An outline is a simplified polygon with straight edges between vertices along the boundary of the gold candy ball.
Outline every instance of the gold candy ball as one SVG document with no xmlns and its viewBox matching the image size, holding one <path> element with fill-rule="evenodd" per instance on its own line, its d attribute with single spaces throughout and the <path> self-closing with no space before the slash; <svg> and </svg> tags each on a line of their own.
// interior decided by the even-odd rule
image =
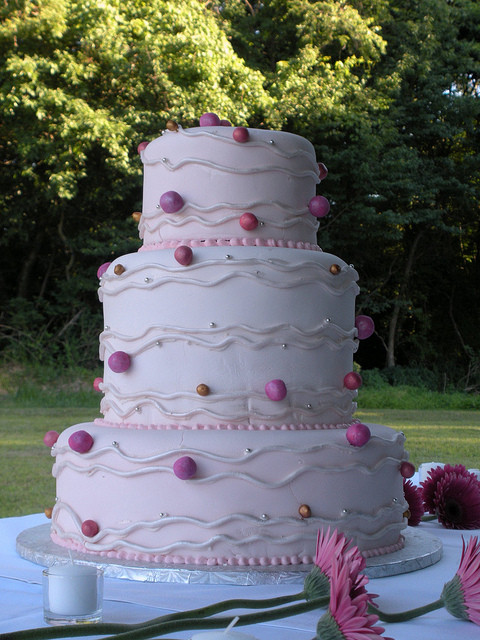
<svg viewBox="0 0 480 640">
<path fill-rule="evenodd" d="M 114 268 L 114 272 L 116 275 L 120 275 L 124 273 L 126 269 L 125 268 L 123 265 L 119 264 L 117 264 Z"/>
<path fill-rule="evenodd" d="M 298 511 L 301 517 L 303 518 L 307 518 L 311 517 L 311 509 L 308 505 L 304 504 L 303 504 L 299 507 Z"/>
<path fill-rule="evenodd" d="M 166 129 L 170 131 L 178 131 L 178 129 L 179 127 L 177 122 L 171 119 L 169 119 L 166 124 Z"/>
<path fill-rule="evenodd" d="M 201 396 L 208 396 L 210 392 L 208 385 L 201 383 L 203 384 L 199 384 L 196 388 L 196 392 Z"/>
<path fill-rule="evenodd" d="M 140 220 L 141 218 L 141 212 L 135 212 L 130 215 L 137 224 Z"/>
<path fill-rule="evenodd" d="M 332 264 L 330 267 L 329 271 L 334 275 L 338 275 L 341 271 L 341 267 L 337 264 Z"/>
<path fill-rule="evenodd" d="M 45 516 L 49 519 L 53 518 L 52 517 L 52 511 L 53 511 L 52 507 L 48 507 L 44 509 Z"/>
</svg>

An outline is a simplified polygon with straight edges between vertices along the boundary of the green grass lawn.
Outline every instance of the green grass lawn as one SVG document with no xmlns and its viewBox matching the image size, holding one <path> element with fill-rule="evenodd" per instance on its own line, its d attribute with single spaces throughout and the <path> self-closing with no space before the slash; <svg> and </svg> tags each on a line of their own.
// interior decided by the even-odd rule
<svg viewBox="0 0 480 640">
<path fill-rule="evenodd" d="M 21 515 L 43 511 L 47 507 L 53 506 L 55 498 L 55 481 L 51 474 L 53 459 L 50 454 L 50 449 L 42 443 L 46 431 L 53 430 L 60 432 L 71 425 L 92 420 L 99 415 L 93 408 L 28 408 L 24 409 L 14 408 L 0 408 L 0 458 L 3 462 L 0 466 L 0 517 Z"/>
<path fill-rule="evenodd" d="M 55 482 L 51 474 L 53 459 L 48 448 L 43 444 L 43 436 L 47 430 L 61 431 L 71 425 L 92 420 L 98 416 L 98 410 L 91 408 L 20 408 L 16 406 L 2 407 L 0 411 L 0 497 L 0 517 L 20 515 L 39 512 L 55 503 Z M 425 461 L 435 461 L 464 464 L 467 468 L 480 468 L 480 411 L 444 410 L 401 410 L 393 409 L 371 410 L 357 411 L 356 417 L 365 422 L 384 424 L 404 432 L 407 438 L 406 446 L 410 453 L 410 458 L 415 465 Z"/>
</svg>

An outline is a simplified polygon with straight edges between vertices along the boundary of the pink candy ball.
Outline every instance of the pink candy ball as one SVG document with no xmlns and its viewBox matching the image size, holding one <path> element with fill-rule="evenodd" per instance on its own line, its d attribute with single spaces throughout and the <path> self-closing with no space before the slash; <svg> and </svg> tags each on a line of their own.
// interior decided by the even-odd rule
<svg viewBox="0 0 480 640">
<path fill-rule="evenodd" d="M 287 389 L 285 384 L 283 380 L 275 379 L 268 382 L 265 386 L 265 392 L 268 398 L 275 401 L 281 401 L 286 397 L 287 393 Z"/>
<path fill-rule="evenodd" d="M 201 127 L 208 126 L 218 126 L 220 125 L 220 121 L 219 117 L 215 113 L 210 112 L 206 113 L 205 113 L 200 117 L 199 122 Z"/>
<path fill-rule="evenodd" d="M 167 191 L 161 195 L 160 200 L 160 205 L 165 213 L 175 213 L 181 210 L 184 205 L 184 201 L 182 197 L 178 192 L 174 191 Z"/>
<path fill-rule="evenodd" d="M 357 329 L 357 334 L 360 341 L 369 337 L 374 333 L 375 327 L 374 322 L 371 317 L 364 315 L 358 315 L 355 319 L 355 326 Z"/>
<path fill-rule="evenodd" d="M 232 125 L 232 124 L 229 120 L 223 119 L 221 119 L 219 123 L 221 125 L 219 126 L 231 127 Z"/>
<path fill-rule="evenodd" d="M 330 204 L 328 200 L 323 196 L 315 196 L 309 201 L 308 208 L 311 214 L 316 217 L 321 218 L 325 216 L 329 213 L 330 209 Z"/>
<path fill-rule="evenodd" d="M 324 163 L 320 163 L 322 162 L 318 163 L 319 173 L 319 179 L 322 180 L 326 178 L 328 174 L 328 170 Z"/>
<path fill-rule="evenodd" d="M 179 479 L 186 480 L 192 478 L 196 474 L 197 470 L 197 466 L 195 462 L 191 457 L 187 456 L 183 456 L 175 461 L 173 465 L 173 469 L 174 473 Z"/>
<path fill-rule="evenodd" d="M 233 131 L 233 139 L 238 142 L 240 143 L 244 143 L 248 141 L 249 139 L 249 132 L 247 128 L 245 127 L 236 127 Z"/>
<path fill-rule="evenodd" d="M 370 430 L 368 426 L 362 423 L 353 424 L 347 429 L 346 434 L 347 441 L 353 446 L 357 447 L 361 447 L 365 445 L 369 440 L 371 436 Z"/>
<path fill-rule="evenodd" d="M 357 373 L 352 371 L 345 375 L 344 380 L 344 385 L 347 389 L 351 390 L 355 390 L 362 386 L 362 380 L 361 375 Z"/>
<path fill-rule="evenodd" d="M 98 268 L 97 273 L 97 277 L 100 279 L 102 276 L 107 270 L 111 263 L 112 262 L 108 262 L 104 263 Z"/>
<path fill-rule="evenodd" d="M 122 373 L 126 371 L 130 368 L 131 364 L 131 359 L 129 355 L 125 352 L 121 351 L 117 351 L 110 356 L 108 360 L 108 365 L 113 372 L 118 373 Z"/>
<path fill-rule="evenodd" d="M 193 251 L 189 246 L 181 245 L 175 249 L 174 253 L 174 257 L 177 262 L 183 266 L 187 266 L 191 264 L 193 257 Z"/>
<path fill-rule="evenodd" d="M 412 463 L 407 461 L 403 461 L 401 464 L 400 468 L 400 472 L 403 477 L 408 479 L 409 478 L 413 477 L 415 473 L 415 467 Z"/>
<path fill-rule="evenodd" d="M 80 430 L 75 432 L 69 437 L 68 442 L 69 445 L 72 450 L 78 453 L 85 453 L 89 451 L 92 447 L 94 442 L 93 438 L 88 432 L 83 430 Z"/>
<path fill-rule="evenodd" d="M 51 430 L 46 432 L 44 437 L 43 440 L 44 444 L 48 447 L 52 447 L 56 442 L 57 441 L 59 436 L 58 432 L 54 431 L 55 430 Z"/>
<path fill-rule="evenodd" d="M 84 536 L 89 537 L 94 537 L 99 531 L 99 527 L 97 523 L 93 520 L 84 520 L 86 521 L 82 522 L 81 529 Z"/>
<path fill-rule="evenodd" d="M 143 141 L 137 146 L 137 151 L 139 155 L 148 145 L 150 143 L 146 141 Z"/>
<path fill-rule="evenodd" d="M 101 384 L 103 383 L 103 379 L 102 377 L 98 377 L 94 379 L 93 384 L 94 391 L 101 392 L 100 385 Z"/>
<path fill-rule="evenodd" d="M 259 223 L 257 217 L 253 213 L 247 212 L 240 217 L 239 223 L 241 227 L 246 230 L 250 231 L 256 229 Z"/>
</svg>

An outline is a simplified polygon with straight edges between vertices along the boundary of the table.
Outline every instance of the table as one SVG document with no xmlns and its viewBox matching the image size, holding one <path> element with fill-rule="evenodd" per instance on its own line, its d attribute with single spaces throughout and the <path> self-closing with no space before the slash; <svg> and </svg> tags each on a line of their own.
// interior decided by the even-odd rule
<svg viewBox="0 0 480 640">
<path fill-rule="evenodd" d="M 107 578 L 105 582 L 104 607 L 104 620 L 125 623 L 141 622 L 166 613 L 200 606 L 233 597 L 262 598 L 299 592 L 302 585 L 255 586 L 205 585 L 193 585 L 166 583 L 145 583 Z M 4 632 L 45 626 L 43 619 L 41 577 L 42 567 L 19 557 L 15 549 L 16 536 L 24 530 L 47 522 L 43 513 L 0 520 L 0 632 Z M 480 531 L 461 532 L 446 530 L 437 523 L 430 522 L 419 525 L 442 540 L 444 547 L 443 557 L 438 563 L 423 570 L 398 576 L 371 580 L 368 587 L 369 592 L 380 594 L 377 603 L 383 611 L 406 610 L 436 600 L 439 596 L 444 583 L 453 577 L 460 561 L 462 532 L 466 539 L 473 535 L 480 535 Z M 384 625 L 386 629 L 385 636 L 400 640 L 480 640 L 480 627 L 454 618 L 442 608 L 410 622 Z M 251 633 L 259 640 L 311 640 L 315 635 L 316 623 L 322 612 L 311 612 L 279 621 L 241 628 L 247 633 Z M 191 637 L 192 631 L 164 637 L 184 640 Z"/>
</svg>

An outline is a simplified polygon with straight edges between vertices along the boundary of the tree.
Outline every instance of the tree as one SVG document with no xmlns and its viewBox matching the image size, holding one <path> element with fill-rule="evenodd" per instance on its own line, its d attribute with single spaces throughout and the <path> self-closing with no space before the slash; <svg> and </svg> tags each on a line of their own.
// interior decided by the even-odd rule
<svg viewBox="0 0 480 640">
<path fill-rule="evenodd" d="M 135 150 L 140 141 L 158 136 L 168 118 L 179 118 L 188 126 L 203 112 L 215 109 L 224 116 L 243 123 L 269 103 L 260 74 L 247 68 L 234 52 L 212 15 L 196 0 L 179 3 L 169 0 L 131 0 L 125 3 L 118 0 L 10 0 L 0 10 L 0 78 L 1 126 L 0 133 L 2 229 L 1 253 L 3 324 L 12 325 L 21 299 L 22 317 L 28 318 L 27 304 L 49 324 L 48 339 L 56 338 L 78 315 L 93 307 L 92 283 L 97 265 L 112 256 L 138 247 L 139 242 L 130 214 L 140 207 L 142 169 Z"/>
</svg>

